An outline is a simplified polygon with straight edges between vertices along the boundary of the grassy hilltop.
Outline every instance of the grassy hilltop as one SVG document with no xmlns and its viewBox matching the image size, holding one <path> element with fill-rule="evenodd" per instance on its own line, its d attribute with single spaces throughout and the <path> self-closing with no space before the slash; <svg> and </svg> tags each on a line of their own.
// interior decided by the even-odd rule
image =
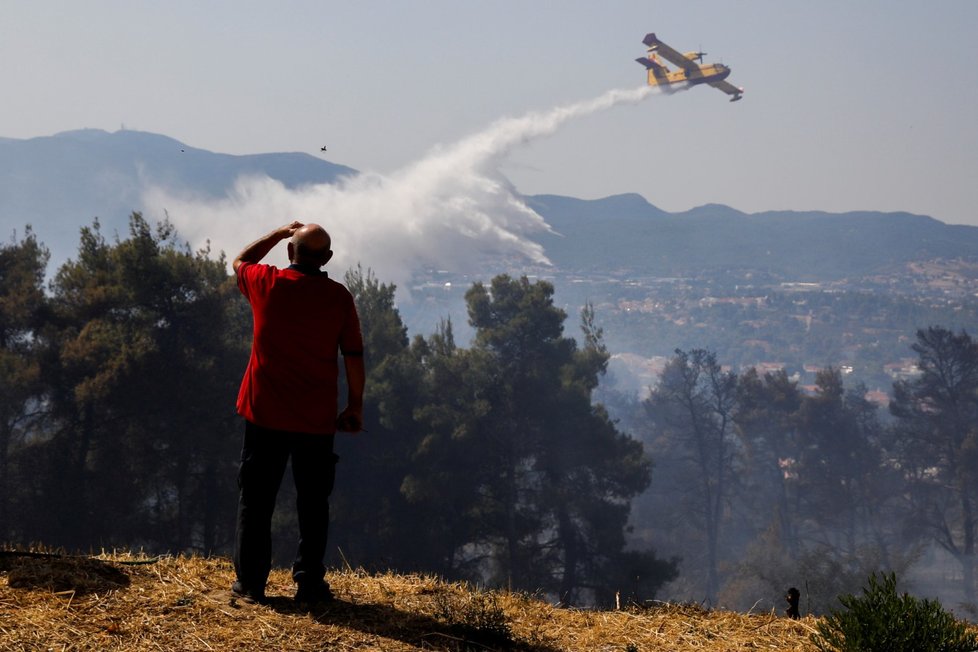
<svg viewBox="0 0 978 652">
<path fill-rule="evenodd" d="M 271 604 L 262 606 L 233 601 L 228 590 L 234 575 L 228 558 L 170 557 L 148 560 L 128 555 L 103 555 L 96 558 L 54 558 L 0 557 L 0 646 L 4 650 L 235 650 L 522 650 L 532 652 L 580 651 L 815 650 L 809 639 L 817 621 L 813 617 L 794 621 L 772 614 L 741 614 L 681 605 L 660 605 L 653 608 L 604 611 L 561 609 L 538 597 L 504 592 L 487 592 L 425 576 L 371 575 L 361 571 L 332 572 L 327 577 L 337 596 L 337 603 L 310 611 L 297 609 L 291 600 L 293 586 L 287 570 L 274 570 L 268 588 Z"/>
</svg>

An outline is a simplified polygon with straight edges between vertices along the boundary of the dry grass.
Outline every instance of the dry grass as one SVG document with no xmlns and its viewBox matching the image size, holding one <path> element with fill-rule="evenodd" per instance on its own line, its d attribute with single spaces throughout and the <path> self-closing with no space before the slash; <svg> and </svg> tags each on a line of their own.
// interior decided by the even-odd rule
<svg viewBox="0 0 978 652">
<path fill-rule="evenodd" d="M 105 555 L 95 558 L 0 558 L 0 648 L 6 650 L 524 650 L 534 652 L 578 651 L 652 651 L 815 650 L 809 639 L 816 622 L 811 618 L 794 621 L 770 614 L 746 614 L 704 610 L 694 606 L 665 605 L 645 610 L 602 611 L 561 609 L 530 595 L 482 591 L 424 576 L 374 575 L 354 571 L 332 572 L 327 577 L 339 600 L 313 611 L 296 609 L 292 601 L 293 586 L 288 571 L 274 570 L 268 588 L 271 604 L 258 606 L 232 600 L 229 589 L 234 574 L 229 560 L 192 557 L 163 558 L 147 563 L 132 555 Z"/>
</svg>

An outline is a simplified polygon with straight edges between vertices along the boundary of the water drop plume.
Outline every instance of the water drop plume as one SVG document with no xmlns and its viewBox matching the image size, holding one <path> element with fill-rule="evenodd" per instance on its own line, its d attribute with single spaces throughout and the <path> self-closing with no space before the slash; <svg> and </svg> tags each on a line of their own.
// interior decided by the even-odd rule
<svg viewBox="0 0 978 652">
<path fill-rule="evenodd" d="M 187 197 L 172 189 L 155 186 L 144 192 L 144 206 L 165 210 L 183 238 L 197 248 L 209 241 L 213 251 L 224 251 L 231 259 L 247 244 L 275 227 L 295 219 L 322 224 L 332 234 L 336 255 L 328 267 L 335 278 L 358 263 L 374 271 L 378 279 L 404 287 L 416 270 L 431 268 L 470 271 L 489 260 L 517 256 L 536 263 L 548 263 L 544 250 L 529 235 L 549 230 L 543 218 L 524 203 L 516 190 L 498 170 L 512 149 L 552 134 L 571 120 L 622 104 L 639 102 L 652 92 L 651 87 L 612 90 L 596 98 L 497 121 L 483 130 L 449 145 L 436 146 L 420 159 L 386 176 L 369 171 L 329 184 L 317 184 L 291 189 L 268 177 L 240 177 L 225 197 L 216 200 Z M 282 246 L 266 259 L 274 265 L 288 264 Z"/>
</svg>

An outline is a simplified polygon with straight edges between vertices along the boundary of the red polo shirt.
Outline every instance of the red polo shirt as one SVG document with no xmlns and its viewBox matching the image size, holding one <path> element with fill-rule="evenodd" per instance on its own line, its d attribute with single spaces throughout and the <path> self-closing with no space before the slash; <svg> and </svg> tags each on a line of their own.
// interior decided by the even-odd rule
<svg viewBox="0 0 978 652">
<path fill-rule="evenodd" d="M 238 395 L 236 411 L 249 421 L 267 428 L 299 432 L 329 434 L 334 433 L 337 414 L 338 355 L 362 355 L 363 348 L 359 320 L 351 293 L 342 285 L 328 278 L 325 272 L 307 273 L 293 267 L 282 269 L 263 264 L 241 263 L 237 271 L 238 287 L 251 304 L 254 321 L 254 332 L 251 354 Z"/>
</svg>

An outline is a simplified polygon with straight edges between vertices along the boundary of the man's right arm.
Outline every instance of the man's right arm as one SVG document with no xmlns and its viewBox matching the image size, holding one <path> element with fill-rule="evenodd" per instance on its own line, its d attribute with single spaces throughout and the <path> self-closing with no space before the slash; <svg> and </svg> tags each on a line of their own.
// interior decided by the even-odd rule
<svg viewBox="0 0 978 652">
<path fill-rule="evenodd" d="M 241 263 L 258 263 L 273 249 L 276 244 L 282 240 L 292 237 L 296 230 L 303 226 L 302 222 L 294 221 L 289 224 L 278 228 L 265 235 L 245 247 L 232 262 L 232 268 L 236 274 Z"/>
</svg>

